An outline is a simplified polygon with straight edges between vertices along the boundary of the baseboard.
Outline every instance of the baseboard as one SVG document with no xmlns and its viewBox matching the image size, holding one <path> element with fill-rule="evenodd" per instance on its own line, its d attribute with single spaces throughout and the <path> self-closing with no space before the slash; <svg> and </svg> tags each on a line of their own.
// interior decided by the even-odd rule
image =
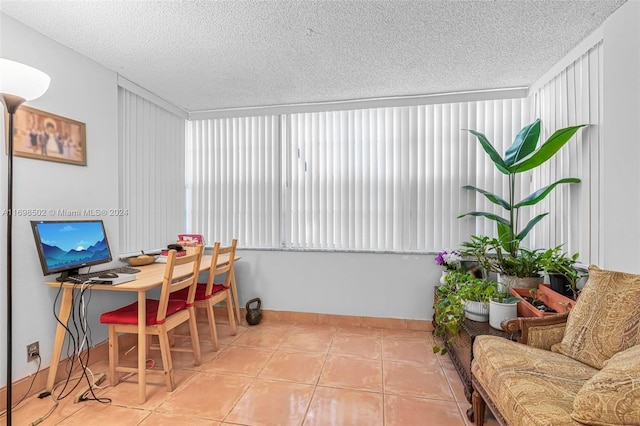
<svg viewBox="0 0 640 426">
<path fill-rule="evenodd" d="M 262 309 L 263 321 L 278 321 L 298 323 L 353 327 L 367 327 L 398 330 L 433 331 L 433 327 L 430 320 L 418 320 L 387 318 L 325 314 L 286 311 L 266 310 Z M 14 404 L 22 398 L 28 390 L 34 375 L 31 375 L 13 382 L 12 399 Z M 96 362 L 108 359 L 108 341 L 104 341 L 91 348 L 90 357 L 90 365 Z M 44 367 L 38 374 L 28 396 L 41 393 L 45 388 L 48 375 L 49 367 Z M 136 336 L 131 334 L 120 335 L 120 348 L 126 349 L 132 347 L 136 344 Z M 60 361 L 57 372 L 56 383 L 66 378 L 66 366 L 69 359 Z M 0 412 L 6 408 L 6 394 L 7 390 L 6 386 L 0 389 Z M 216 317 L 228 319 L 227 308 L 216 306 L 214 310 Z M 202 309 L 197 309 L 198 321 L 207 322 L 206 312 Z M 241 323 L 245 324 L 246 309 L 240 309 Z"/>
<path fill-rule="evenodd" d="M 300 323 L 352 327 L 366 327 L 398 330 L 402 329 L 416 331 L 433 331 L 433 326 L 430 320 L 419 320 L 357 316 L 312 313 L 285 311 L 268 310 L 262 309 L 263 320 Z M 221 317 L 228 318 L 226 307 L 215 306 L 214 310 L 216 317 Z M 198 310 L 198 321 L 206 321 L 206 313 L 202 310 Z M 240 308 L 241 322 L 246 325 L 246 309 Z"/>
</svg>

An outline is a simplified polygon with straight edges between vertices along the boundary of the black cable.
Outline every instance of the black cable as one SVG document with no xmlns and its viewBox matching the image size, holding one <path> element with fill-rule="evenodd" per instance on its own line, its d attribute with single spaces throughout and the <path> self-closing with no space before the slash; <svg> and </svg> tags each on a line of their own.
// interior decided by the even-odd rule
<svg viewBox="0 0 640 426">
<path fill-rule="evenodd" d="M 56 400 L 64 399 L 75 391 L 81 383 L 85 380 L 89 388 L 92 398 L 87 397 L 83 395 L 80 399 L 81 401 L 92 399 L 102 403 L 111 403 L 111 398 L 101 398 L 96 396 L 93 389 L 94 384 L 87 372 L 92 342 L 91 339 L 91 332 L 88 322 L 84 321 L 84 313 L 80 306 L 86 290 L 90 290 L 92 285 L 85 286 L 84 283 L 80 283 L 74 282 L 72 289 L 72 299 L 70 316 L 72 327 L 68 324 L 63 324 L 55 311 L 55 307 L 60 296 L 62 288 L 62 282 L 59 288 L 53 306 L 53 312 L 57 322 L 62 325 L 69 337 L 67 344 L 67 358 L 71 361 L 66 365 L 67 375 L 64 385 L 57 396 L 54 396 Z M 68 390 L 67 389 L 71 381 L 76 362 L 80 365 L 81 375 L 78 381 Z M 80 353 L 81 345 L 84 340 L 86 343 L 86 353 Z M 91 297 L 92 292 L 88 291 L 88 301 L 84 305 L 84 310 L 86 310 Z"/>
<path fill-rule="evenodd" d="M 75 355 L 77 344 L 76 336 L 69 327 L 69 326 L 62 323 L 55 313 L 55 302 L 54 305 L 54 314 L 58 322 L 63 325 L 69 337 L 67 344 L 67 359 L 70 359 L 70 363 L 66 365 L 67 376 L 65 383 L 59 394 L 56 398 L 57 400 L 63 399 L 70 395 L 77 387 L 79 383 L 77 383 L 65 394 L 63 394 L 67 388 L 69 386 L 74 368 L 75 360 L 76 362 Z M 75 325 L 74 311 L 76 290 L 79 283 L 73 283 L 72 291 L 72 295 L 70 318 Z M 62 283 L 60 287 L 62 289 Z M 58 297 L 56 296 L 56 302 Z M 71 349 L 74 352 L 70 352 Z"/>
<path fill-rule="evenodd" d="M 85 314 L 90 302 L 92 293 L 92 284 L 89 285 L 82 287 L 80 300 L 82 301 L 82 307 L 79 306 L 79 320 L 83 334 L 84 340 L 86 343 L 86 361 L 83 362 L 82 358 L 79 356 L 83 371 L 83 375 L 87 382 L 89 390 L 83 394 L 80 398 L 81 401 L 90 400 L 95 400 L 101 403 L 111 403 L 111 398 L 100 398 L 95 395 L 94 388 L 95 381 L 92 382 L 89 378 L 87 372 L 90 356 L 90 352 L 92 345 L 90 324 L 86 320 Z M 85 292 L 87 292 L 87 297 L 85 303 Z M 86 396 L 89 392 L 92 397 Z M 78 348 L 81 349 L 82 345 Z"/>
<path fill-rule="evenodd" d="M 30 384 L 27 390 L 20 400 L 14 404 L 12 405 L 11 410 L 15 409 L 20 403 L 22 403 L 29 394 L 34 384 L 35 380 L 37 376 L 40 371 L 42 361 L 39 352 L 34 355 L 37 356 L 38 362 L 37 370 L 34 374 Z M 7 412 L 6 408 L 4 411 L 0 413 L 0 417 L 5 416 Z"/>
<path fill-rule="evenodd" d="M 53 314 L 58 324 L 59 324 L 65 329 L 66 333 L 69 337 L 69 339 L 74 339 L 70 329 L 68 328 L 67 324 L 63 323 L 58 316 L 56 310 L 56 306 L 61 294 L 63 287 L 64 282 L 61 282 L 59 286 L 58 291 L 54 300 L 53 307 Z M 70 380 L 71 374 L 67 366 L 67 373 L 68 373 L 65 385 L 60 392 L 60 396 L 62 394 Z M 56 397 L 56 399 L 61 399 L 65 397 Z M 67 340 L 67 346 L 70 344 Z M 53 392 L 53 388 L 51 391 Z"/>
<path fill-rule="evenodd" d="M 74 281 L 72 289 L 72 299 L 70 316 L 69 316 L 73 325 L 73 331 L 69 326 L 62 323 L 55 313 L 55 302 L 54 305 L 54 315 L 59 323 L 63 325 L 69 337 L 67 344 L 67 357 L 70 361 L 66 366 L 67 375 L 64 386 L 60 391 L 56 399 L 60 400 L 65 398 L 74 392 L 78 387 L 81 382 L 82 377 L 68 390 L 67 389 L 70 384 L 76 363 L 77 362 L 83 367 L 82 375 L 86 375 L 84 364 L 81 359 L 81 355 L 76 356 L 79 349 L 79 342 L 80 338 L 78 324 L 76 320 L 76 306 L 78 306 L 78 288 L 81 284 Z M 56 300 L 57 302 L 58 296 L 57 295 Z"/>
</svg>

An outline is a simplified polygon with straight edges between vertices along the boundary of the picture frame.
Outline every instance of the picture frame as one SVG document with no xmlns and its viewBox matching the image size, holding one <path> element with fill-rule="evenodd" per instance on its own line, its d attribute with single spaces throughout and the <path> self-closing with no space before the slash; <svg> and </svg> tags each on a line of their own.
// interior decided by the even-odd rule
<svg viewBox="0 0 640 426">
<path fill-rule="evenodd" d="M 14 156 L 77 165 L 86 167 L 86 124 L 81 122 L 27 106 L 21 106 L 14 115 L 13 152 Z M 5 127 L 8 137 L 8 114 L 5 114 Z M 8 144 L 4 149 L 8 153 Z"/>
</svg>

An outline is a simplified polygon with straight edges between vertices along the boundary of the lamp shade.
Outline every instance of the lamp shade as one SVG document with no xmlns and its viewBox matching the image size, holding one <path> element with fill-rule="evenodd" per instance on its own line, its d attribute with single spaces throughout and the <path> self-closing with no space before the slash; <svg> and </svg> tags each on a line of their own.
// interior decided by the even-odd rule
<svg viewBox="0 0 640 426">
<path fill-rule="evenodd" d="M 5 94 L 19 97 L 27 101 L 38 98 L 46 92 L 50 83 L 50 77 L 45 73 L 32 67 L 13 61 L 4 58 L 0 58 L 0 94 Z"/>
</svg>

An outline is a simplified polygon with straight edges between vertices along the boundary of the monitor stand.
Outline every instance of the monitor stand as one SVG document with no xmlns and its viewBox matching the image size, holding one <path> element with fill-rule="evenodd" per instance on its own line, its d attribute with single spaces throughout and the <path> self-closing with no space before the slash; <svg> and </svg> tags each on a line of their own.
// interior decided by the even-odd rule
<svg viewBox="0 0 640 426">
<path fill-rule="evenodd" d="M 68 271 L 63 271 L 60 276 L 59 275 L 56 279 L 57 282 L 64 282 L 68 280 L 66 279 L 70 276 L 78 275 L 79 273 L 79 268 L 75 268 L 77 269 L 66 270 Z"/>
</svg>

